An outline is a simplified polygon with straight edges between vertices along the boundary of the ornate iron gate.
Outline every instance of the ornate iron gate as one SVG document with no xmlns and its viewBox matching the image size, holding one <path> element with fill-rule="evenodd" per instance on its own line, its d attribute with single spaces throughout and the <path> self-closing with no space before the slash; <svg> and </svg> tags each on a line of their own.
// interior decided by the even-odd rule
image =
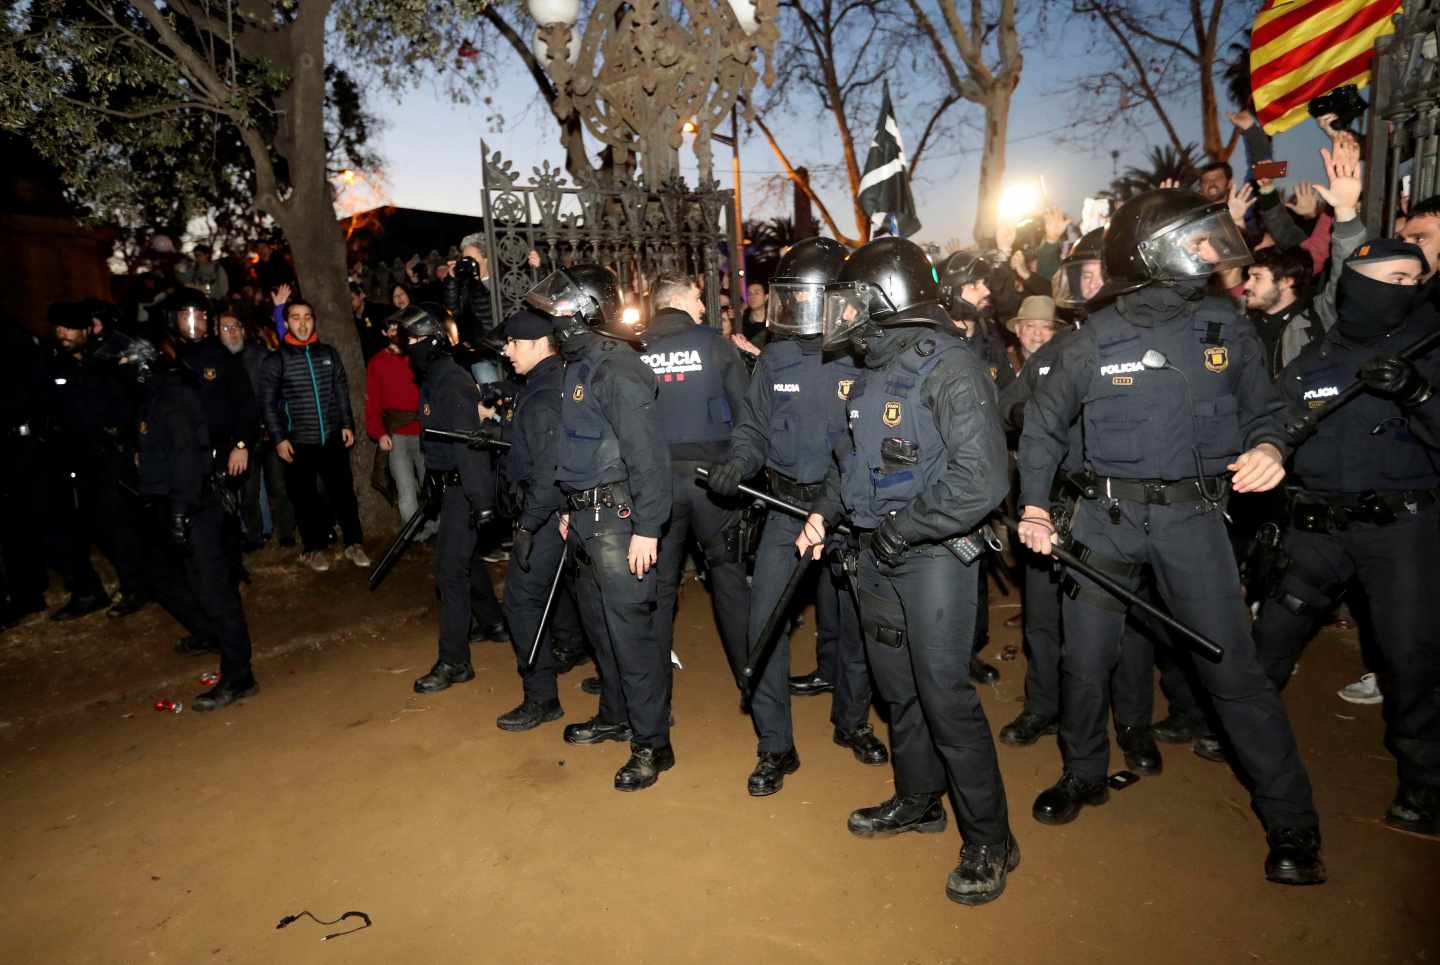
<svg viewBox="0 0 1440 965">
<path fill-rule="evenodd" d="M 708 323 L 719 326 L 719 271 L 727 236 L 731 192 L 719 190 L 716 182 L 692 191 L 678 177 L 652 189 L 639 177 L 609 185 L 571 185 L 564 172 L 547 162 L 534 169 L 532 183 L 522 184 L 511 163 L 482 143 L 482 200 L 491 276 L 489 287 L 494 315 L 498 322 L 520 306 L 524 295 L 539 279 L 541 270 L 529 266 L 529 252 L 536 251 L 552 266 L 592 262 L 615 269 L 629 305 L 639 306 L 647 282 L 661 271 L 677 271 L 704 277 Z"/>
<path fill-rule="evenodd" d="M 1367 140 L 1367 171 L 1365 176 L 1364 219 L 1371 232 L 1388 237 L 1393 234 L 1393 216 L 1403 191 L 1402 167 L 1408 164 L 1410 202 L 1414 203 L 1440 194 L 1440 49 L 1440 0 L 1405 0 L 1404 11 L 1396 16 L 1397 31 L 1378 40 L 1372 68 L 1372 91 Z"/>
</svg>

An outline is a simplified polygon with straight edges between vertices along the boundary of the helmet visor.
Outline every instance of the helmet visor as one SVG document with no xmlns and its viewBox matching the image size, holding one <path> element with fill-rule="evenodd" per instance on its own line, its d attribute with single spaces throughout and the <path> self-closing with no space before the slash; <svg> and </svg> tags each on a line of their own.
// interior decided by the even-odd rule
<svg viewBox="0 0 1440 965">
<path fill-rule="evenodd" d="M 188 341 L 198 341 L 204 338 L 208 333 L 208 314 L 202 307 L 188 306 L 175 311 L 175 328 L 180 337 Z"/>
<path fill-rule="evenodd" d="M 882 292 L 866 283 L 848 282 L 826 286 L 822 314 L 822 343 L 825 348 L 839 348 L 844 346 L 851 334 L 871 323 L 873 312 L 885 312 L 889 308 Z"/>
<path fill-rule="evenodd" d="M 1241 233 L 1224 205 L 1217 205 L 1196 218 L 1166 230 L 1141 243 L 1138 251 L 1155 280 L 1200 279 L 1217 271 L 1251 264 L 1252 257 Z"/>
<path fill-rule="evenodd" d="M 593 317 L 597 308 L 592 297 L 577 285 L 564 270 L 557 269 L 543 279 L 527 292 L 524 299 L 526 304 L 553 317 L 566 317 L 581 315 L 587 318 Z"/>
<path fill-rule="evenodd" d="M 1100 291 L 1105 279 L 1102 262 L 1098 259 L 1085 259 L 1062 263 L 1052 280 L 1053 296 L 1057 306 L 1072 309 L 1080 308 Z"/>
<path fill-rule="evenodd" d="M 788 283 L 777 282 L 772 285 L 766 304 L 766 326 L 779 334 L 806 336 L 821 334 L 825 299 L 825 286 L 820 284 Z"/>
</svg>

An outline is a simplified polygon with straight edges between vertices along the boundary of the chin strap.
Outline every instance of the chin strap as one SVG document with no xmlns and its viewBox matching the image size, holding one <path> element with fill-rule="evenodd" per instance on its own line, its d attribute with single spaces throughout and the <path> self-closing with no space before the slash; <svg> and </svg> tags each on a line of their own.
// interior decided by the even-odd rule
<svg viewBox="0 0 1440 965">
<path fill-rule="evenodd" d="M 368 928 L 372 926 L 372 920 L 366 913 L 358 911 L 349 911 L 332 920 L 321 920 L 307 910 L 291 915 L 287 915 L 280 919 L 276 926 L 277 930 L 285 928 L 302 917 L 308 917 L 314 922 L 324 925 L 333 925 L 350 918 L 358 918 L 363 920 L 363 924 L 345 931 L 328 934 L 321 938 L 322 942 L 353 933 Z"/>
</svg>

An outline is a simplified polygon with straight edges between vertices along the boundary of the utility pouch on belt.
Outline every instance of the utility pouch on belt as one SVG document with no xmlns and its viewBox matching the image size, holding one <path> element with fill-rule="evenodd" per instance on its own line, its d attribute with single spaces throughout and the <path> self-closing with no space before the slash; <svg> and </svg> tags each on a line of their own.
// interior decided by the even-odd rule
<svg viewBox="0 0 1440 965">
<path fill-rule="evenodd" d="M 895 437 L 883 439 L 881 450 L 883 468 L 887 471 L 893 471 L 909 468 L 918 464 L 920 453 L 918 445 L 912 441 Z"/>
<path fill-rule="evenodd" d="M 986 522 L 969 534 L 953 537 L 940 544 L 966 566 L 970 566 L 989 549 L 998 553 L 1004 548 L 990 525 Z"/>
</svg>

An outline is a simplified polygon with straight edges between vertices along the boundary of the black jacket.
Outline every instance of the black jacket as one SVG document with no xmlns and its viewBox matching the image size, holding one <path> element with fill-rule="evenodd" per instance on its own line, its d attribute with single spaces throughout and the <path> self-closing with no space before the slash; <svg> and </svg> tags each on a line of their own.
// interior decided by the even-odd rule
<svg viewBox="0 0 1440 965">
<path fill-rule="evenodd" d="M 177 359 L 195 375 L 206 414 L 211 444 L 220 459 L 225 459 L 232 448 L 242 440 L 251 449 L 258 444 L 262 429 L 258 401 L 241 357 L 232 353 L 215 338 L 207 338 L 195 343 L 180 342 L 176 345 Z"/>
<path fill-rule="evenodd" d="M 211 443 L 199 379 L 192 370 L 178 364 L 161 364 L 148 383 L 137 426 L 139 491 L 142 495 L 161 499 L 170 514 L 187 515 L 199 508 L 205 493 L 206 479 L 212 468 Z"/>
<path fill-rule="evenodd" d="M 48 359 L 44 407 L 49 420 L 43 435 L 54 467 L 72 471 L 94 469 L 98 458 L 118 448 L 128 449 L 133 443 L 133 427 L 137 401 L 130 389 L 109 366 L 94 363 L 89 348 L 77 359 L 57 347 Z"/>
<path fill-rule="evenodd" d="M 737 422 L 743 409 L 749 381 L 749 372 L 733 343 L 717 329 L 707 327 L 702 330 L 713 335 L 713 344 L 708 351 L 720 370 L 718 374 L 733 420 Z M 686 312 L 668 307 L 658 312 L 645 334 L 647 348 L 670 336 L 697 332 L 697 323 Z M 726 458 L 730 444 L 726 443 L 670 443 L 670 455 L 672 462 L 681 461 L 716 462 Z M 674 400 L 667 400 L 665 384 L 662 380 L 658 383 L 659 393 L 657 405 L 662 410 Z"/>
<path fill-rule="evenodd" d="M 472 433 L 483 426 L 478 410 L 479 388 L 469 374 L 446 353 L 437 352 L 423 365 L 411 358 L 419 377 L 422 428 L 433 428 Z M 472 508 L 479 510 L 493 509 L 495 502 L 495 480 L 490 452 L 457 443 L 425 440 L 422 433 L 421 444 L 427 471 L 459 471 L 462 488 Z"/>
<path fill-rule="evenodd" d="M 484 280 L 475 277 L 464 283 L 452 272 L 443 280 L 443 305 L 455 318 L 461 342 L 476 345 L 495 328 L 489 290 Z"/>
<path fill-rule="evenodd" d="M 918 391 L 945 449 L 944 469 L 893 518 L 901 536 L 911 544 L 937 541 L 974 530 L 1001 504 L 1009 490 L 1008 467 L 1003 429 L 999 420 L 996 389 L 980 360 L 969 345 L 947 353 L 923 381 Z M 887 330 L 883 337 L 871 340 L 862 361 L 870 379 L 884 392 L 885 381 L 880 375 L 895 370 L 898 358 L 926 338 L 942 344 L 947 339 L 961 337 L 959 331 L 939 331 L 918 327 Z M 835 464 L 811 508 L 831 523 L 841 514 L 841 467 Z M 868 466 L 853 464 L 846 471 L 869 472 Z"/>
<path fill-rule="evenodd" d="M 506 482 L 515 493 L 521 509 L 517 522 L 519 527 L 536 532 L 562 504 L 562 494 L 555 481 L 556 454 L 560 429 L 561 395 L 563 387 L 564 363 L 558 355 L 541 360 L 524 378 L 524 382 L 504 417 L 502 438 L 512 444 L 504 455 L 502 465 Z"/>
<path fill-rule="evenodd" d="M 331 346 L 319 342 L 298 346 L 282 341 L 278 350 L 263 360 L 261 372 L 261 404 L 264 423 L 274 443 L 289 441 L 295 444 L 324 444 L 340 436 L 342 429 L 354 430 L 354 421 L 345 369 L 338 352 Z"/>
</svg>

